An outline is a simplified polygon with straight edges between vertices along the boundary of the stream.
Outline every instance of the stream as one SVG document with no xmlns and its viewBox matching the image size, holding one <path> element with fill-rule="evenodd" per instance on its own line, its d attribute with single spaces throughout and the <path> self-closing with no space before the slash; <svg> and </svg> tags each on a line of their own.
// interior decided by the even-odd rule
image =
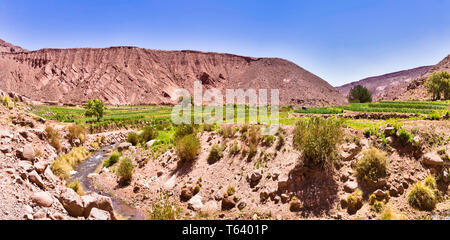
<svg viewBox="0 0 450 240">
<path fill-rule="evenodd" d="M 146 218 L 145 214 L 141 212 L 141 211 L 126 204 L 121 200 L 116 198 L 110 194 L 106 192 L 96 189 L 92 184 L 92 179 L 87 176 L 94 172 L 100 164 L 102 164 L 107 155 L 108 150 L 114 149 L 116 146 L 116 144 L 113 145 L 108 145 L 97 151 L 90 157 L 84 160 L 80 165 L 75 168 L 76 173 L 71 176 L 70 180 L 77 180 L 81 182 L 86 193 L 90 192 L 94 192 L 102 195 L 110 197 L 112 201 L 114 210 L 116 212 L 121 216 L 129 220 L 145 220 Z"/>
</svg>

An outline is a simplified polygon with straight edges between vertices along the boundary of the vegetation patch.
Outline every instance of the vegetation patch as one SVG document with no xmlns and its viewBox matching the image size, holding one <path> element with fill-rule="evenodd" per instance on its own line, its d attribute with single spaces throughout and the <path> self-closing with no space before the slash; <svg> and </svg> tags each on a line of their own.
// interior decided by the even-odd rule
<svg viewBox="0 0 450 240">
<path fill-rule="evenodd" d="M 77 181 L 72 181 L 67 184 L 67 187 L 73 189 L 77 194 L 81 196 L 85 195 L 85 193 L 82 185 L 80 181 L 76 180 Z"/>
<path fill-rule="evenodd" d="M 131 180 L 133 175 L 134 167 L 131 160 L 127 157 L 122 159 L 119 166 L 116 171 L 117 175 L 122 183 L 129 183 Z"/>
<path fill-rule="evenodd" d="M 112 153 L 108 158 L 104 160 L 103 164 L 103 168 L 104 167 L 108 168 L 112 166 L 116 163 L 119 162 L 119 159 L 121 155 L 121 153 L 117 151 L 116 151 Z"/>
<path fill-rule="evenodd" d="M 183 137 L 177 142 L 175 150 L 177 155 L 180 160 L 180 161 L 187 162 L 192 162 L 195 160 L 201 149 L 201 144 L 199 139 L 196 135 L 192 134 L 190 134 Z"/>
<path fill-rule="evenodd" d="M 47 126 L 45 130 L 47 134 L 50 145 L 55 148 L 58 153 L 61 151 L 61 145 L 59 133 L 52 127 L 51 126 Z"/>
<path fill-rule="evenodd" d="M 207 162 L 210 164 L 212 164 L 220 160 L 223 156 L 223 147 L 220 145 L 217 144 L 213 145 L 207 158 Z"/>
<path fill-rule="evenodd" d="M 388 169 L 389 161 L 386 153 L 376 148 L 372 147 L 363 153 L 363 157 L 357 162 L 356 167 L 356 172 L 358 177 L 363 180 L 368 181 L 372 183 L 376 183 L 379 178 L 385 177 L 388 173 Z"/>
<path fill-rule="evenodd" d="M 53 173 L 63 179 L 68 180 L 70 177 L 70 171 L 72 171 L 76 165 L 77 165 L 87 158 L 89 157 L 89 155 L 87 151 L 82 147 L 77 147 L 75 148 L 74 148 L 67 154 L 62 155 L 56 160 L 51 165 Z"/>
<path fill-rule="evenodd" d="M 421 210 L 430 211 L 434 209 L 438 201 L 439 196 L 435 179 L 435 176 L 430 175 L 422 182 L 416 182 L 413 186 L 411 190 L 408 195 L 408 201 L 410 205 L 416 208 Z"/>
<path fill-rule="evenodd" d="M 158 201 L 152 205 L 151 209 L 148 213 L 150 221 L 151 220 L 175 220 L 181 215 L 182 211 L 182 210 L 175 201 L 172 201 L 167 193 L 161 193 L 161 195 Z"/>
</svg>

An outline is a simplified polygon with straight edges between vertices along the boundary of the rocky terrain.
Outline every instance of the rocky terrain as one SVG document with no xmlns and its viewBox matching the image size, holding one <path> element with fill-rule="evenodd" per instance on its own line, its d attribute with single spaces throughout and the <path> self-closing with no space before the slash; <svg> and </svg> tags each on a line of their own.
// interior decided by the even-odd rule
<svg viewBox="0 0 450 240">
<path fill-rule="evenodd" d="M 111 105 L 144 104 L 172 104 L 176 102 L 174 94 L 175 89 L 182 88 L 192 90 L 194 80 L 202 81 L 204 88 L 233 89 L 280 89 L 280 102 L 284 105 L 298 105 L 315 106 L 338 105 L 345 104 L 346 100 L 338 91 L 322 79 L 289 61 L 275 58 L 256 58 L 240 56 L 229 54 L 200 52 L 196 51 L 173 51 L 151 50 L 134 47 L 114 47 L 99 49 L 88 48 L 70 49 L 43 49 L 35 51 L 26 51 L 3 42 L 0 57 L 0 78 L 2 82 L 0 89 L 6 92 L 22 96 L 26 100 L 32 100 L 52 104 L 61 104 L 72 105 L 81 104 L 92 98 L 98 98 Z"/>
<path fill-rule="evenodd" d="M 429 93 L 427 93 L 426 89 L 424 86 L 425 81 L 432 73 L 440 71 L 445 71 L 450 72 L 450 55 L 449 55 L 437 64 L 429 69 L 423 74 L 419 77 L 413 80 L 407 87 L 407 91 L 406 91 L 400 95 L 398 99 L 401 100 L 406 100 L 425 99 L 429 99 L 431 98 Z"/>
<path fill-rule="evenodd" d="M 421 76 L 433 67 L 431 66 L 425 66 L 416 68 L 372 77 L 367 78 L 354 82 L 349 83 L 335 88 L 339 89 L 339 92 L 347 97 L 351 88 L 357 85 L 361 85 L 367 88 L 371 92 L 373 97 L 373 101 L 384 100 L 394 100 L 401 94 L 407 90 L 407 88 L 411 82 Z"/>
</svg>

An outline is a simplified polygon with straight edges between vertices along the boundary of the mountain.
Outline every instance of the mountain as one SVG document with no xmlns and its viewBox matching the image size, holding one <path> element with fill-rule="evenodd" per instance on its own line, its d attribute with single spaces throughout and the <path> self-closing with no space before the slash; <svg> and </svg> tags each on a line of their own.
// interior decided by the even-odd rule
<svg viewBox="0 0 450 240">
<path fill-rule="evenodd" d="M 419 77 L 428 71 L 433 66 L 425 66 L 416 68 L 372 77 L 367 78 L 340 86 L 336 87 L 344 96 L 348 96 L 350 90 L 353 86 L 357 85 L 361 85 L 366 87 L 372 94 L 374 101 L 381 100 L 391 100 L 395 99 L 402 93 L 407 90 L 408 85 L 415 79 Z"/>
<path fill-rule="evenodd" d="M 441 71 L 445 71 L 450 72 L 450 55 L 444 58 L 444 59 L 434 66 L 433 66 L 420 76 L 412 81 L 408 86 L 406 91 L 399 96 L 400 101 L 401 100 L 421 100 L 428 99 L 432 96 L 431 95 L 427 93 L 427 91 L 424 86 L 425 81 L 432 73 Z"/>
<path fill-rule="evenodd" d="M 4 41 L 5 40 L 0 39 L 0 53 L 6 52 L 7 53 L 15 53 L 20 52 L 27 51 L 27 50 Z"/>
<path fill-rule="evenodd" d="M 46 103 L 73 104 L 81 104 L 92 98 L 98 98 L 110 104 L 119 105 L 134 104 L 171 104 L 176 103 L 171 100 L 176 89 L 183 88 L 192 91 L 194 80 L 200 80 L 205 88 L 232 89 L 280 89 L 280 104 L 285 105 L 296 105 L 319 106 L 346 104 L 346 100 L 339 92 L 324 80 L 289 61 L 277 58 L 257 58 L 240 56 L 229 54 L 185 50 L 181 51 L 172 51 L 152 50 L 135 47 L 112 47 L 105 48 L 50 49 L 43 49 L 35 51 L 7 51 L 0 54 L 0 78 L 3 82 L 0 88 L 6 92 L 12 92 L 30 99 Z"/>
</svg>

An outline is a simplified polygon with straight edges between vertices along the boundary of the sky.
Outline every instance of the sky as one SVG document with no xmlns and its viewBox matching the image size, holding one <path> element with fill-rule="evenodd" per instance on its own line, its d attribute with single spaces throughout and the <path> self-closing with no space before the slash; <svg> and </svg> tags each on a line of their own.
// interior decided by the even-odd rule
<svg viewBox="0 0 450 240">
<path fill-rule="evenodd" d="M 434 65 L 450 53 L 450 0 L 317 0 L 313 1 L 293 0 L 223 0 L 147 1 L 135 0 L 43 0 L 37 1 L 13 0 L 0 0 L 0 39 L 30 50 L 45 48 L 103 47 L 116 46 L 136 46 L 150 49 L 179 50 L 187 49 L 216 52 L 223 52 L 255 57 L 277 57 L 291 61 L 324 79 L 332 85 L 337 86 L 371 76 L 427 65 Z"/>
</svg>

